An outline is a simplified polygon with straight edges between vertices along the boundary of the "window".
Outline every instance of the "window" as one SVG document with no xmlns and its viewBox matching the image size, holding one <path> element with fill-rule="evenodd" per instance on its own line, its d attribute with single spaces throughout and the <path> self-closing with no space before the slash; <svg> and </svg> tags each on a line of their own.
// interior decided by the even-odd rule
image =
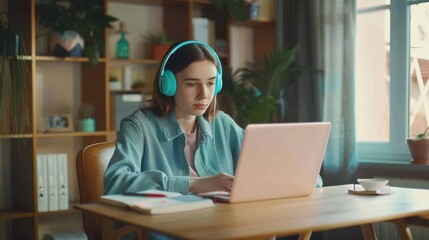
<svg viewBox="0 0 429 240">
<path fill-rule="evenodd" d="M 428 95 L 429 91 L 429 16 L 429 2 L 425 3 L 410 5 L 410 75 L 411 73 L 410 82 L 410 100 L 409 119 L 410 135 L 414 136 L 421 132 L 429 126 L 429 99 Z"/>
<path fill-rule="evenodd" d="M 360 159 L 367 161 L 390 161 L 407 162 L 411 159 L 405 140 L 410 136 L 414 136 L 429 126 L 429 24 L 429 0 L 359 0 L 355 2 L 357 7 L 356 26 L 355 74 L 356 83 L 356 125 L 358 148 Z"/>
</svg>

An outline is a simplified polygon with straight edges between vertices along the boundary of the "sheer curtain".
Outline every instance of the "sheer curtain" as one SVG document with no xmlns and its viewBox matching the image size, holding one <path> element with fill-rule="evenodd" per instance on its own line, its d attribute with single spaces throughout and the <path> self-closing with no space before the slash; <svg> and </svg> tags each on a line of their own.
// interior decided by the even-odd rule
<svg viewBox="0 0 429 240">
<path fill-rule="evenodd" d="M 354 91 L 354 49 L 355 17 L 355 0 L 277 0 L 278 12 L 277 40 L 279 48 L 290 48 L 299 43 L 300 51 L 297 60 L 298 65 L 311 67 L 312 71 L 307 71 L 299 77 L 294 85 L 285 87 L 285 101 L 284 114 L 281 120 L 289 122 L 316 121 L 328 121 L 332 123 L 332 127 L 323 165 L 322 174 L 325 185 L 333 185 L 353 182 L 353 173 L 357 163 L 355 130 Z"/>
</svg>

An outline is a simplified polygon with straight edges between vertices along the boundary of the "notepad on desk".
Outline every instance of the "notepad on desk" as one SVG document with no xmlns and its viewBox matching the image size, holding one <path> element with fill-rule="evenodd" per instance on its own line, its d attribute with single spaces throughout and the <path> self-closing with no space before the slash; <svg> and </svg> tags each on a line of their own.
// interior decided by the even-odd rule
<svg viewBox="0 0 429 240">
<path fill-rule="evenodd" d="M 103 195 L 101 198 L 101 202 L 113 205 L 126 207 L 147 214 L 161 214 L 181 212 L 201 209 L 206 208 L 214 207 L 213 201 L 196 195 L 183 195 L 179 193 L 155 190 L 141 191 L 131 195 L 118 194 L 116 195 Z"/>
</svg>

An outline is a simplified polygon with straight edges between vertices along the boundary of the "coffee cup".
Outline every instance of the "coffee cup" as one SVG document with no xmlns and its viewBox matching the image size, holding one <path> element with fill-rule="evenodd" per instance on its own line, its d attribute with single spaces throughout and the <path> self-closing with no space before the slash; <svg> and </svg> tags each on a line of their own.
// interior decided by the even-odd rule
<svg viewBox="0 0 429 240">
<path fill-rule="evenodd" d="M 363 179 L 357 179 L 357 180 L 362 187 L 367 191 L 377 191 L 382 189 L 386 186 L 389 181 L 390 180 L 385 179 L 367 178 Z"/>
</svg>

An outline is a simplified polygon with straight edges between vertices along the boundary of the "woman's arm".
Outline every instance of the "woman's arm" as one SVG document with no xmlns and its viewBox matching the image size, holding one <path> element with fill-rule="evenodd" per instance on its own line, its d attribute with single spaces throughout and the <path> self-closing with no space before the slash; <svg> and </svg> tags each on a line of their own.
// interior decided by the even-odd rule
<svg viewBox="0 0 429 240">
<path fill-rule="evenodd" d="M 189 191 L 192 192 L 200 193 L 216 191 L 225 191 L 230 192 L 233 183 L 234 177 L 225 173 L 220 173 L 214 176 L 204 177 L 191 177 L 190 180 L 190 184 Z"/>
<path fill-rule="evenodd" d="M 148 150 L 145 147 L 145 141 L 152 141 L 150 145 L 157 145 L 157 139 L 148 139 L 148 135 L 143 128 L 140 119 L 128 117 L 121 122 L 121 127 L 117 134 L 116 148 L 105 173 L 104 183 L 105 189 L 105 194 L 115 194 L 127 191 L 140 191 L 150 189 L 155 189 L 168 191 L 179 192 L 184 194 L 188 193 L 189 187 L 189 177 L 168 175 L 164 172 L 159 170 L 156 171 L 152 170 L 145 171 L 142 167 L 143 161 L 150 161 L 144 157 L 144 152 Z M 161 159 L 164 155 L 160 151 L 158 155 L 160 159 L 152 160 L 149 165 L 154 164 L 153 169 L 160 169 L 168 167 L 165 160 Z M 158 163 L 163 166 L 154 166 Z"/>
</svg>

